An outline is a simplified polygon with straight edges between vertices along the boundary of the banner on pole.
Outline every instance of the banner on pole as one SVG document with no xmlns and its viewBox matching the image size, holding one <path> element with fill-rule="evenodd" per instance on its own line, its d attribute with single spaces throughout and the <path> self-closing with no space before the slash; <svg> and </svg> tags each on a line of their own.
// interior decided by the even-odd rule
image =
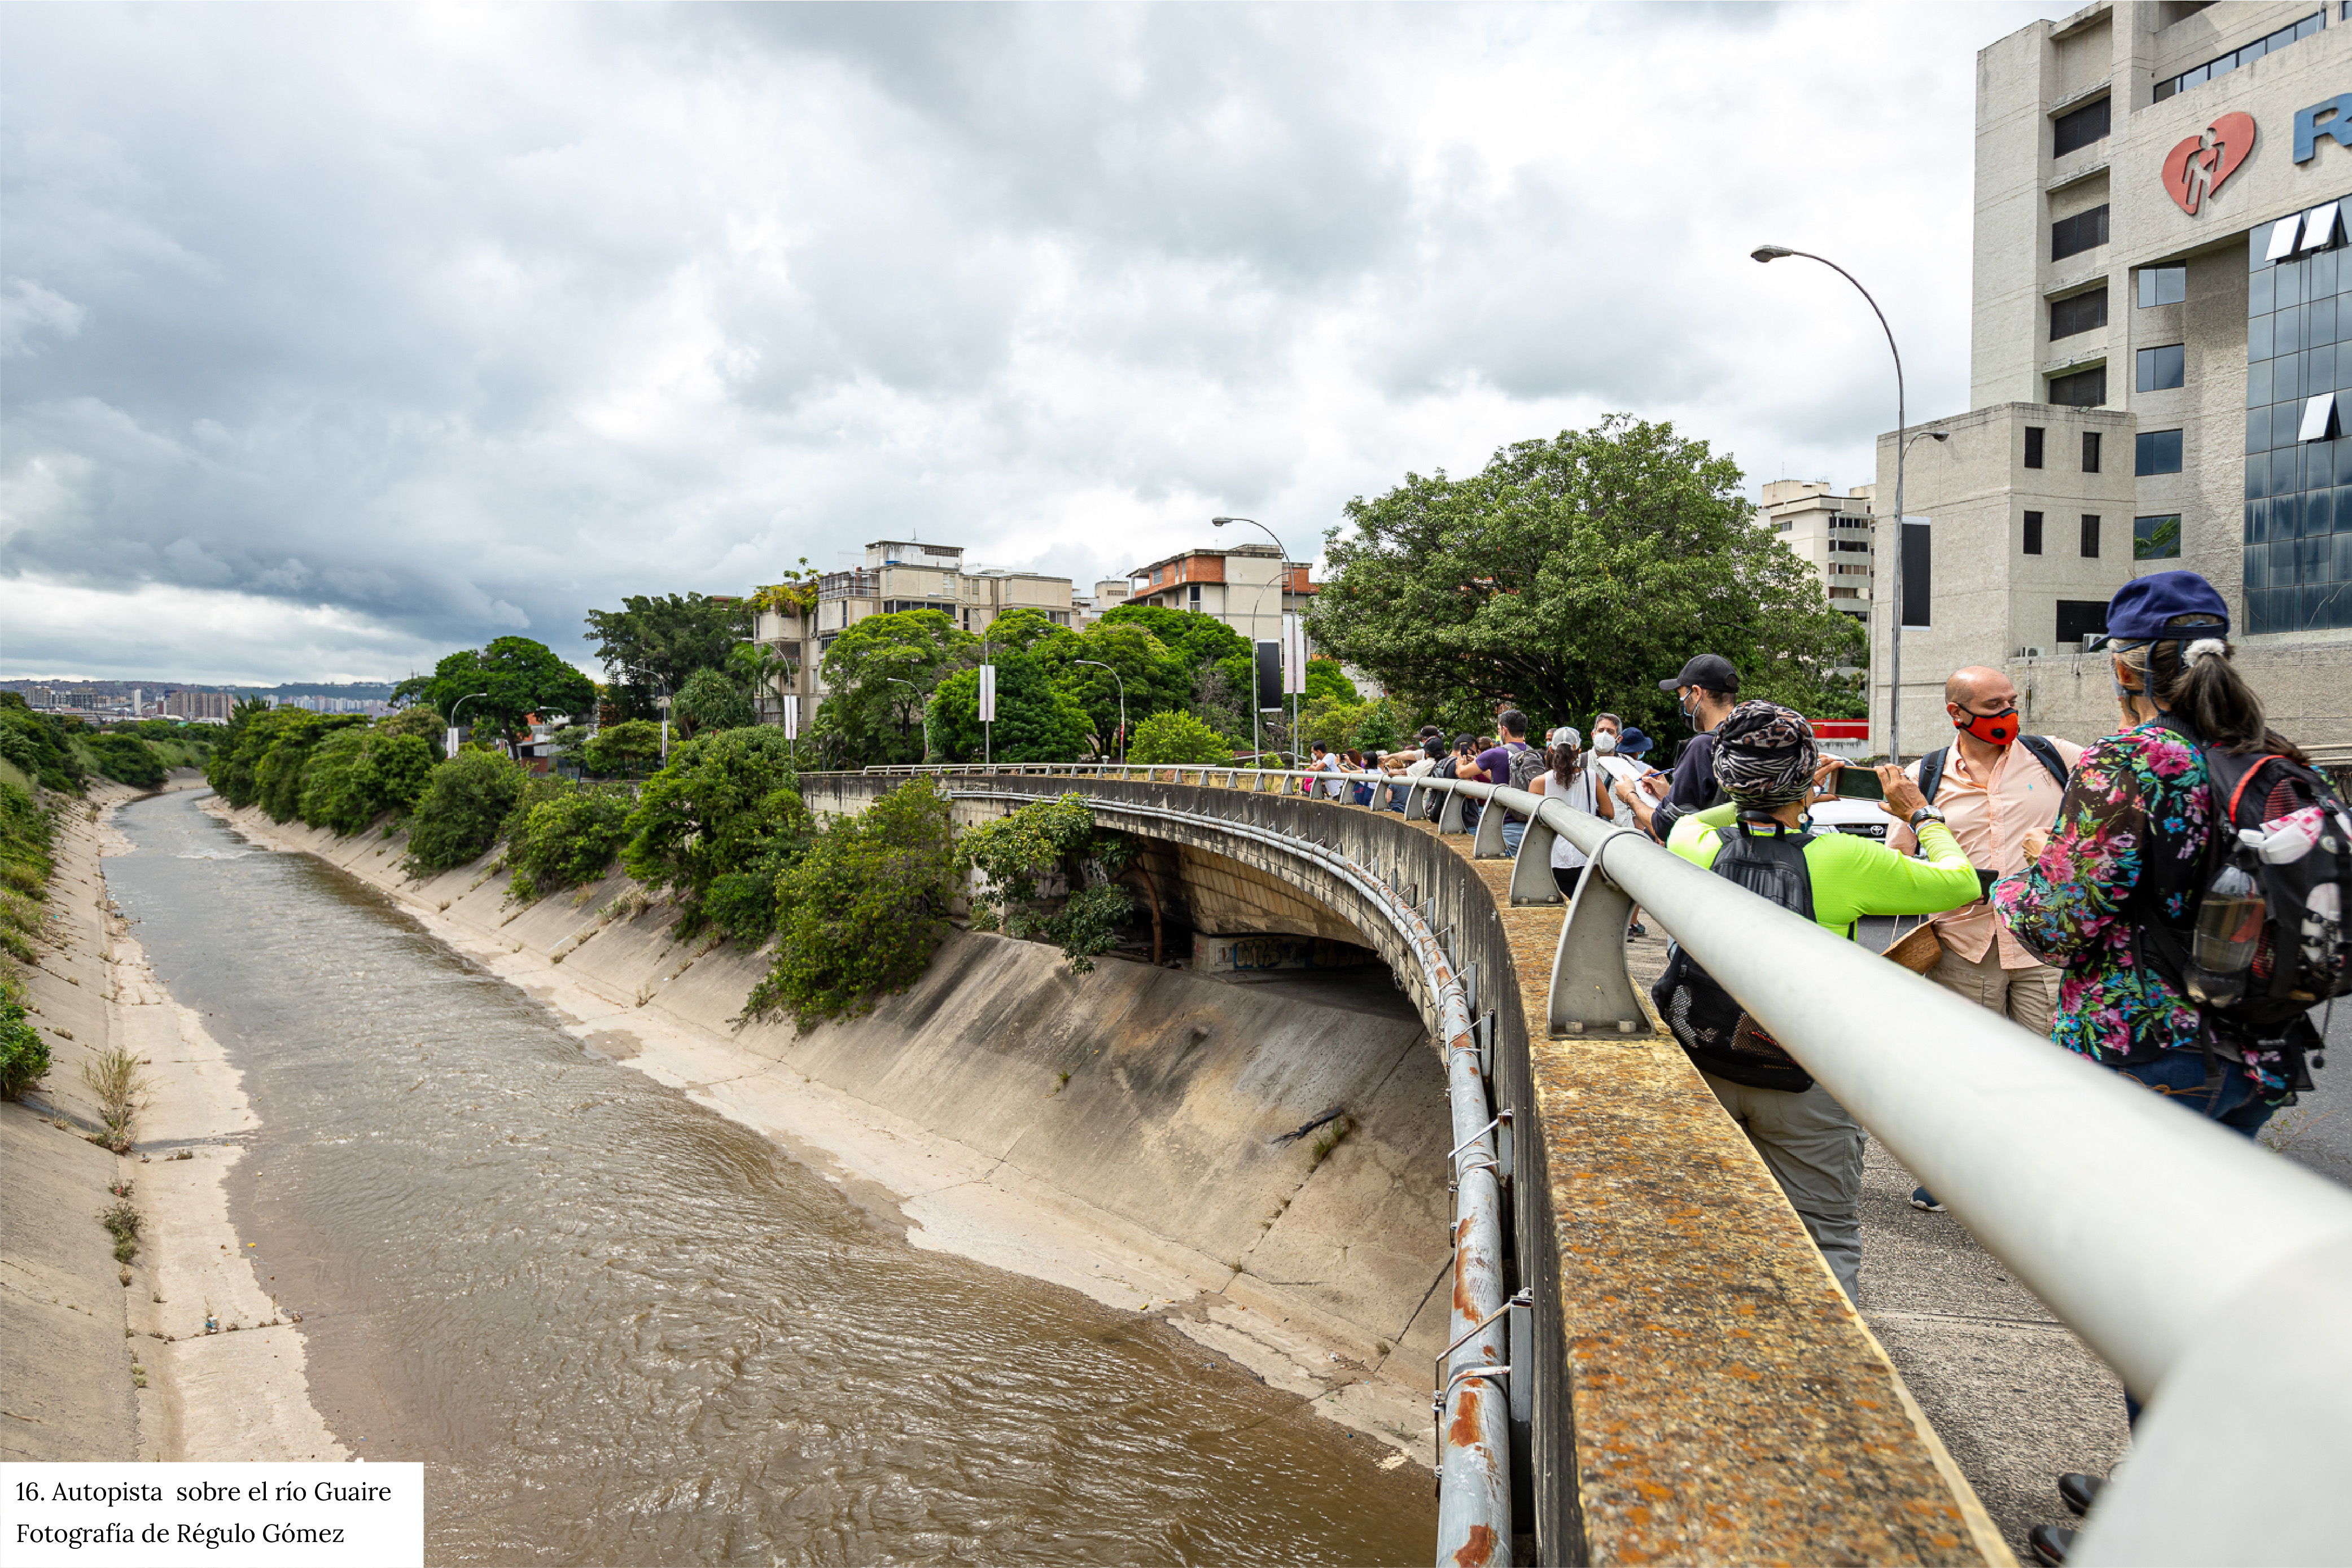
<svg viewBox="0 0 2352 1568">
<path fill-rule="evenodd" d="M 781 721 L 788 739 L 796 739 L 800 726 L 800 697 L 796 694 L 785 694 L 781 699 L 782 708 Z"/>
<path fill-rule="evenodd" d="M 1302 618 L 1294 613 L 1286 613 L 1282 618 L 1283 637 L 1282 688 L 1285 694 L 1303 694 L 1305 690 L 1306 647 Z"/>
<path fill-rule="evenodd" d="M 1283 706 L 1284 684 L 1279 641 L 1263 638 L 1255 644 L 1255 696 L 1256 708 L 1261 710 L 1276 710 Z"/>
<path fill-rule="evenodd" d="M 979 667 L 979 719 L 984 722 L 992 722 L 996 715 L 996 667 L 992 664 L 984 664 Z"/>
</svg>

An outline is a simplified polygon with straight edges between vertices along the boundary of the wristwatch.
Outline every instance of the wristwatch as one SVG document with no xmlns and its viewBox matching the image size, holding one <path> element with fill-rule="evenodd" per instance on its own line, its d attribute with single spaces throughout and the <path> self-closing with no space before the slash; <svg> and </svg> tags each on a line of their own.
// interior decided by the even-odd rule
<svg viewBox="0 0 2352 1568">
<path fill-rule="evenodd" d="M 1938 807 L 1929 803 L 1911 814 L 1906 823 L 1916 831 L 1923 821 L 1931 820 L 1941 824 L 1946 821 L 1945 816 Z"/>
</svg>

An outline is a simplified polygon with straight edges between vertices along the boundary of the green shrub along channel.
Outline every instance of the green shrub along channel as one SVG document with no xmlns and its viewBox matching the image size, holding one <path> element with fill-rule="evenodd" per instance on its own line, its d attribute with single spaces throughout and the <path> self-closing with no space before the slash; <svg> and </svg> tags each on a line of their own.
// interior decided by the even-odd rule
<svg viewBox="0 0 2352 1568">
<path fill-rule="evenodd" d="M 49 1065 L 47 1045 L 26 1018 L 26 991 L 20 965 L 36 962 L 51 872 L 54 824 L 52 816 L 16 784 L 0 783 L 0 1100 L 15 1100 L 46 1075 Z"/>
</svg>

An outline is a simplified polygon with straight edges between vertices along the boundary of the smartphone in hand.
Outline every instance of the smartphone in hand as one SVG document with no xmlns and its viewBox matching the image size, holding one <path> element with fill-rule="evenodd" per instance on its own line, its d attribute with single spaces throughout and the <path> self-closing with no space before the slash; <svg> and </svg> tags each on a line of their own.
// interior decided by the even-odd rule
<svg viewBox="0 0 2352 1568">
<path fill-rule="evenodd" d="M 1847 764 L 1840 767 L 1836 774 L 1835 794 L 1839 798 L 1883 802 L 1885 798 L 1884 786 L 1875 771 L 1868 767 Z"/>
</svg>

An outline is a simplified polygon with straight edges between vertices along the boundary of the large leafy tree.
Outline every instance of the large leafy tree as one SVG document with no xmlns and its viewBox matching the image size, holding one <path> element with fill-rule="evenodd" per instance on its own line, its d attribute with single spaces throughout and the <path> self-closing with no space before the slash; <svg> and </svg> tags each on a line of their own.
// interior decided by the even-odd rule
<svg viewBox="0 0 2352 1568">
<path fill-rule="evenodd" d="M 1417 694 L 1467 721 L 1508 700 L 1527 710 L 1538 727 L 1612 710 L 1657 732 L 1686 734 L 1671 698 L 1654 686 L 1699 651 L 1723 654 L 1743 675 L 1742 695 L 1766 696 L 1816 713 L 1835 698 L 1834 668 L 1862 658 L 1862 630 L 1830 606 L 1817 584 L 1773 534 L 1755 527 L 1738 465 L 1664 425 L 1611 416 L 1595 427 L 1503 447 L 1481 472 L 1462 479 L 1411 474 L 1390 493 L 1348 504 L 1349 528 L 1328 534 L 1331 578 L 1308 612 L 1316 642 L 1393 689 Z"/>
<path fill-rule="evenodd" d="M 828 691 L 811 725 L 811 737 L 832 763 L 851 766 L 914 762 L 923 758 L 923 707 L 945 673 L 978 650 L 978 640 L 957 627 L 947 614 L 933 609 L 866 616 L 845 629 L 826 651 L 821 669 Z"/>
<path fill-rule="evenodd" d="M 689 595 L 630 595 L 618 611 L 589 610 L 584 620 L 607 675 L 608 695 L 621 719 L 658 717 L 654 700 L 662 693 L 677 693 L 696 669 L 724 667 L 734 646 L 751 637 L 754 610 L 748 600 Z"/>
<path fill-rule="evenodd" d="M 1038 643 L 1032 655 L 1053 680 L 1086 710 L 1092 732 L 1111 746 L 1121 712 L 1122 689 L 1126 719 L 1131 728 L 1154 714 L 1190 707 L 1192 680 L 1185 662 L 1144 626 L 1132 624 L 1097 624 L 1080 634 L 1065 634 Z"/>
<path fill-rule="evenodd" d="M 530 714 L 587 716 L 594 711 L 597 697 L 596 683 L 539 642 L 519 636 L 496 638 L 481 650 L 463 649 L 440 660 L 431 677 L 410 677 L 394 689 L 395 701 L 421 701 L 470 729 L 510 734 L 518 733 Z"/>
<path fill-rule="evenodd" d="M 1087 711 L 1069 692 L 1055 685 L 1035 657 L 1015 654 L 996 656 L 996 715 L 984 745 L 982 726 L 978 716 L 978 669 L 963 668 L 943 679 L 930 705 L 932 744 L 945 758 L 957 761 L 978 760 L 985 754 L 998 762 L 1073 762 L 1085 753 L 1091 731 Z"/>
</svg>

